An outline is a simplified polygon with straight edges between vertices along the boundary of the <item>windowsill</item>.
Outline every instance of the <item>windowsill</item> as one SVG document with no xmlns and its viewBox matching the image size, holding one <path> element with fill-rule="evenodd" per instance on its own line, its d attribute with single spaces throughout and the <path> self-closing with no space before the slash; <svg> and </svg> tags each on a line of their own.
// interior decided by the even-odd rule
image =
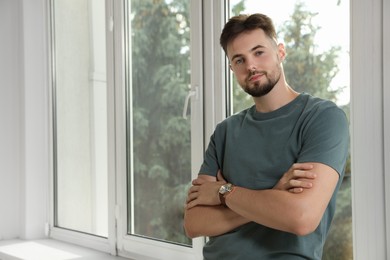
<svg viewBox="0 0 390 260">
<path fill-rule="evenodd" d="M 125 258 L 110 255 L 105 253 L 75 245 L 70 244 L 56 240 L 51 239 L 33 240 L 24 240 L 17 239 L 13 240 L 6 240 L 0 241 L 0 259 L 3 260 L 74 260 L 130 260 Z"/>
</svg>

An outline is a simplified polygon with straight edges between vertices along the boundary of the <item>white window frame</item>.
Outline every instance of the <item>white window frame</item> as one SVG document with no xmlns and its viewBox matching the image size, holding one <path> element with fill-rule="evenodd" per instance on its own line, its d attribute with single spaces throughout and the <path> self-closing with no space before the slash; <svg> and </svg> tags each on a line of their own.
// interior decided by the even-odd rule
<svg viewBox="0 0 390 260">
<path fill-rule="evenodd" d="M 386 46 L 390 46 L 390 19 L 388 15 L 390 11 L 390 2 L 385 0 L 353 0 L 351 4 L 351 117 L 352 189 L 354 259 L 386 259 L 390 254 L 390 218 L 390 178 L 386 176 L 390 168 L 390 91 L 387 87 L 390 85 L 390 52 Z M 205 144 L 209 143 L 207 138 L 212 133 L 215 123 L 224 118 L 224 82 L 218 67 L 223 56 L 219 57 L 219 47 L 218 38 L 222 23 L 223 9 L 223 1 L 204 0 L 204 24 L 207 29 L 203 32 L 206 57 L 214 61 L 214 68 L 211 61 L 205 58 L 203 62 L 205 95 L 204 105 L 207 112 L 204 117 L 205 127 Z M 116 254 L 116 240 L 115 214 L 117 201 L 115 187 L 118 182 L 118 176 L 110 173 L 109 186 L 109 209 L 110 213 L 109 240 L 95 241 L 92 236 L 76 232 L 59 230 L 53 227 L 53 208 L 51 208 L 50 237 Z M 109 105 L 117 107 L 109 111 L 109 151 L 113 153 L 109 161 L 110 172 L 118 173 L 123 170 L 120 162 L 125 159 L 120 157 L 123 143 L 118 143 L 118 138 L 125 135 L 122 128 L 115 127 L 115 122 L 124 119 L 122 115 L 115 114 L 115 110 L 121 110 L 121 105 L 117 102 L 121 97 L 110 87 L 109 92 Z M 109 53 L 108 80 L 110 86 L 118 85 L 123 75 L 114 64 L 112 60 L 114 53 Z M 119 55 L 121 44 L 113 40 L 114 36 L 112 31 L 107 33 L 113 37 L 107 40 L 108 49 L 116 52 L 115 57 Z M 107 10 L 112 14 L 107 16 L 107 25 L 110 29 L 114 11 L 112 7 L 119 1 L 107 0 Z M 45 37 L 44 29 L 48 28 L 37 29 L 35 37 Z M 120 35 L 117 28 L 121 28 L 120 21 L 114 20 L 116 33 Z M 27 48 L 25 55 L 41 58 L 31 53 Z M 51 205 L 53 205 L 53 187 L 51 186 Z M 53 127 L 49 117 L 45 119 L 49 126 Z M 28 91 L 25 97 L 34 99 Z M 33 64 L 26 64 L 26 69 L 32 68 Z M 27 116 L 25 120 L 36 120 Z M 48 9 L 45 5 L 45 10 L 41 10 L 43 14 Z M 49 74 L 49 83 L 53 80 Z M 49 145 L 53 147 L 52 138 Z M 27 152 L 26 157 L 32 155 Z M 157 248 L 152 249 L 158 253 Z M 29 136 L 34 136 L 32 131 Z M 32 11 L 26 10 L 26 14 Z"/>
<path fill-rule="evenodd" d="M 127 234 L 127 181 L 126 132 L 126 105 L 126 96 L 125 92 L 126 84 L 126 80 L 131 80 L 131 76 L 125 74 L 132 69 L 125 69 L 126 63 L 126 47 L 132 43 L 126 39 L 124 9 L 124 1 L 118 1 L 110 0 L 112 8 L 112 12 L 109 16 L 113 17 L 114 28 L 113 32 L 114 40 L 112 44 L 115 63 L 113 65 L 115 68 L 113 82 L 114 87 L 111 94 L 114 98 L 112 100 L 115 111 L 110 112 L 110 116 L 116 118 L 108 122 L 116 122 L 110 126 L 115 127 L 108 132 L 115 134 L 115 147 L 111 146 L 109 163 L 111 171 L 116 173 L 116 202 L 115 202 L 117 242 L 116 247 L 118 255 L 138 259 L 170 259 L 174 260 L 189 259 L 202 259 L 202 249 L 204 242 L 203 238 L 194 239 L 191 247 L 173 244 L 155 240 L 134 236 Z M 200 164 L 202 163 L 204 150 L 203 143 L 203 84 L 202 33 L 202 1 L 196 0 L 191 0 L 190 20 L 191 32 L 191 90 L 198 92 L 190 98 L 191 110 L 191 135 L 192 177 L 196 177 Z"/>
<path fill-rule="evenodd" d="M 389 53 L 386 47 L 389 46 L 389 18 L 384 15 L 390 12 L 388 1 L 384 0 L 375 0 L 368 2 L 364 0 L 353 0 L 351 4 L 351 150 L 352 172 L 352 198 L 353 220 L 353 247 L 355 259 L 388 259 L 388 249 L 389 228 L 386 222 L 390 224 L 387 214 L 390 210 L 389 197 L 390 182 L 385 173 L 388 169 L 390 161 L 389 154 L 389 101 L 389 93 L 386 89 L 386 82 L 388 88 L 390 70 L 388 61 Z"/>
<path fill-rule="evenodd" d="M 226 91 L 226 79 L 228 78 L 226 69 L 227 67 L 225 54 L 220 45 L 219 37 L 227 18 L 228 10 L 227 1 L 223 1 L 205 0 L 203 10 L 203 19 L 204 51 L 203 55 L 204 57 L 203 69 L 204 73 L 204 82 L 205 128 L 205 147 L 207 147 L 210 137 L 214 131 L 216 125 L 224 119 L 225 119 L 227 114 L 226 107 L 227 104 L 226 99 L 227 94 Z"/>
<path fill-rule="evenodd" d="M 383 5 L 382 12 L 383 22 L 382 20 L 383 29 L 382 33 L 383 37 L 382 51 L 383 57 L 383 102 L 384 106 L 383 108 L 384 114 L 383 116 L 384 124 L 383 132 L 385 133 L 383 137 L 384 149 L 384 167 L 385 187 L 384 186 L 385 194 L 385 210 L 386 217 L 385 221 L 386 229 L 386 239 L 387 243 L 385 245 L 386 255 L 388 259 L 390 256 L 390 191 L 390 177 L 385 174 L 389 174 L 390 168 L 390 135 L 387 133 L 390 133 L 390 88 L 389 90 L 390 82 L 390 51 L 388 47 L 390 44 L 390 16 L 388 15 L 390 12 L 390 1 L 383 0 Z"/>
<path fill-rule="evenodd" d="M 55 58 L 54 40 L 51 27 L 53 23 L 51 0 L 45 0 L 43 12 L 46 18 L 45 20 L 46 24 L 45 28 L 47 31 L 46 35 L 48 44 L 47 52 L 48 76 L 49 87 L 48 91 L 49 109 L 49 117 L 47 118 L 49 127 L 49 146 L 51 157 L 49 161 L 50 168 L 52 169 L 49 180 L 49 196 L 48 217 L 49 221 L 45 227 L 45 233 L 51 238 L 58 240 L 83 246 L 114 255 L 116 254 L 115 243 L 115 232 L 113 228 L 115 224 L 113 214 L 112 205 L 114 205 L 112 194 L 115 188 L 110 182 L 113 177 L 109 174 L 108 203 L 108 215 L 109 225 L 108 238 L 98 236 L 81 232 L 66 229 L 55 226 L 55 185 L 54 156 L 55 144 L 54 139 L 55 127 L 55 123 L 53 119 L 55 111 L 54 104 L 55 105 L 53 88 L 56 79 L 54 74 L 55 70 Z M 109 1 L 106 1 L 106 8 L 110 7 Z M 107 37 L 107 44 L 111 43 L 110 38 Z M 106 23 L 108 28 L 110 20 L 107 19 Z M 107 54 L 108 58 L 113 58 L 111 54 Z M 108 73 L 112 67 L 107 66 Z M 109 135 L 108 139 L 112 140 L 112 135 Z M 110 36 L 109 30 L 107 30 L 107 36 Z M 107 77 L 109 77 L 113 74 L 107 73 Z M 107 85 L 111 86 L 107 79 Z M 110 63 L 110 59 L 106 61 Z"/>
</svg>

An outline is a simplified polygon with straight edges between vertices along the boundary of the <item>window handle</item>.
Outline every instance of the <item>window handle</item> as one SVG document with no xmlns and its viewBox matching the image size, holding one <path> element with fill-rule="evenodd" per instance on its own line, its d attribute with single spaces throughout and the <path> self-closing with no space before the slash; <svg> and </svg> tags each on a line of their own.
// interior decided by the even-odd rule
<svg viewBox="0 0 390 260">
<path fill-rule="evenodd" d="M 187 113 L 189 101 L 191 97 L 195 97 L 195 99 L 198 99 L 198 86 L 195 86 L 193 90 L 189 90 L 189 91 L 185 99 L 185 101 L 183 109 L 183 115 L 182 115 L 184 119 L 187 119 Z"/>
</svg>

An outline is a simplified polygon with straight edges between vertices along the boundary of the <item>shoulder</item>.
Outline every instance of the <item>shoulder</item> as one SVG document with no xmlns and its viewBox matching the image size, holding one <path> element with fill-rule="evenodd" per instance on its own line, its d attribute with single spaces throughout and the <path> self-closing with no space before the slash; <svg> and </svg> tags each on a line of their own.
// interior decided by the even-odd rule
<svg viewBox="0 0 390 260">
<path fill-rule="evenodd" d="M 326 142 L 331 139 L 338 139 L 338 141 L 344 140 L 347 144 L 349 137 L 349 123 L 345 112 L 333 102 L 331 101 L 307 95 L 305 98 L 305 105 L 301 117 L 303 136 L 308 140 L 317 140 L 314 142 L 319 142 L 319 139 Z"/>
<path fill-rule="evenodd" d="M 302 127 L 302 140 L 303 146 L 298 159 L 299 162 L 318 162 L 329 166 L 337 171 L 341 175 L 343 174 L 345 164 L 349 151 L 349 124 L 345 112 L 333 102 L 323 99 L 309 97 L 306 103 L 305 112 Z"/>
<path fill-rule="evenodd" d="M 225 131 L 230 128 L 238 126 L 240 126 L 245 119 L 253 108 L 253 107 L 246 109 L 239 112 L 228 117 L 219 123 L 218 123 L 216 127 L 216 131 Z"/>
<path fill-rule="evenodd" d="M 308 94 L 301 94 L 304 95 L 304 99 L 306 103 L 306 108 L 308 109 L 312 109 L 323 110 L 331 108 L 338 108 L 338 106 L 333 102 L 329 100 L 324 99 L 317 97 L 312 96 Z"/>
<path fill-rule="evenodd" d="M 319 120 L 323 121 L 324 120 L 331 120 L 331 121 L 335 120 L 340 121 L 347 122 L 347 118 L 345 112 L 338 106 L 332 101 L 312 96 L 305 94 L 305 103 L 304 112 L 308 118 L 315 121 Z"/>
</svg>

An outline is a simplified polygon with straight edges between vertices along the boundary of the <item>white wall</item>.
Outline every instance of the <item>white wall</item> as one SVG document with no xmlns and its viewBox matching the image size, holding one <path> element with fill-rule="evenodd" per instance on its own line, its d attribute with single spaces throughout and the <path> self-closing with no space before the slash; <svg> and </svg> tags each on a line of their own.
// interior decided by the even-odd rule
<svg viewBox="0 0 390 260">
<path fill-rule="evenodd" d="M 23 36 L 22 54 L 23 52 L 24 106 L 24 171 L 22 175 L 22 198 L 21 200 L 22 212 L 20 237 L 27 239 L 39 238 L 44 236 L 44 231 L 45 225 L 48 221 L 50 166 L 49 143 L 50 138 L 49 133 L 49 110 L 48 71 L 47 30 L 46 19 L 46 0 L 22 0 L 23 20 L 22 26 Z"/>
<path fill-rule="evenodd" d="M 0 239 L 21 238 L 39 238 L 44 236 L 44 225 L 47 220 L 47 209 L 49 173 L 48 140 L 48 104 L 46 67 L 47 61 L 45 50 L 46 46 L 44 16 L 44 0 L 0 0 L 0 120 L 1 124 L 0 149 Z"/>
<path fill-rule="evenodd" d="M 0 0 L 0 105 L 0 198 L 0 238 L 6 239 L 18 236 L 19 232 L 20 202 L 20 180 L 23 167 L 23 157 L 22 153 L 23 139 L 23 124 L 22 120 L 23 110 L 23 96 L 21 74 L 22 76 L 22 61 L 21 48 L 22 36 L 20 31 L 21 23 L 21 2 L 12 0 Z"/>
</svg>

